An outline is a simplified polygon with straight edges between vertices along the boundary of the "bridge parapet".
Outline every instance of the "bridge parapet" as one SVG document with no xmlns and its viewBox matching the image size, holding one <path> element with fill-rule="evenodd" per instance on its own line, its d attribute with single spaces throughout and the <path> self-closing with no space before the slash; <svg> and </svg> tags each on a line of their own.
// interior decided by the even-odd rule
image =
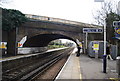
<svg viewBox="0 0 120 81">
<path fill-rule="evenodd" d="M 91 24 L 84 23 L 80 22 L 67 20 L 63 19 L 50 17 L 44 16 L 35 15 L 29 14 L 24 15 L 28 18 L 38 20 L 45 21 L 54 22 L 66 24 L 72 25 L 76 25 L 84 27 L 97 28 L 101 28 L 101 26 L 99 26 Z"/>
</svg>

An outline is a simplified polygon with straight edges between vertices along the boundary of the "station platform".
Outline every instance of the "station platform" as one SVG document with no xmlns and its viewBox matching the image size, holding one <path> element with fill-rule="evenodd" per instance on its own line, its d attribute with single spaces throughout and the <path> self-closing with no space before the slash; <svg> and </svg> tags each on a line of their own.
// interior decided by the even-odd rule
<svg viewBox="0 0 120 81">
<path fill-rule="evenodd" d="M 59 79 L 82 79 L 81 73 L 80 70 L 80 66 L 79 57 L 76 57 L 75 53 L 72 53 L 65 64 L 60 72 L 56 78 L 56 80 Z"/>
<path fill-rule="evenodd" d="M 75 52 L 71 54 L 67 61 L 58 75 L 55 80 L 56 81 L 66 80 L 67 79 L 71 81 L 71 80 L 80 81 L 91 81 L 95 80 L 98 81 L 96 80 L 101 81 L 118 81 L 116 80 L 120 81 L 120 78 L 118 78 L 118 75 L 116 71 L 116 60 L 107 60 L 107 73 L 103 73 L 103 65 L 102 67 L 103 63 L 103 62 L 101 58 L 95 59 L 97 58 L 91 58 L 87 55 L 85 54 L 81 54 L 80 57 L 76 57 L 76 53 Z"/>
<path fill-rule="evenodd" d="M 73 79 L 75 79 L 80 81 L 81 79 L 82 81 L 82 77 L 80 69 L 80 64 L 79 57 L 76 57 L 75 51 L 76 53 L 77 49 L 74 49 L 72 53 L 63 67 L 59 73 L 55 80 L 57 80 L 55 81 L 70 79 L 68 80 Z"/>
<path fill-rule="evenodd" d="M 22 58 L 33 56 L 37 56 L 35 55 L 46 53 L 59 50 L 64 49 L 69 47 L 63 47 L 65 48 L 61 48 L 51 49 L 44 52 L 31 54 L 19 54 L 15 56 L 8 56 L 0 58 L 0 62 L 9 61 L 9 60 L 13 60 L 17 59 Z"/>
</svg>

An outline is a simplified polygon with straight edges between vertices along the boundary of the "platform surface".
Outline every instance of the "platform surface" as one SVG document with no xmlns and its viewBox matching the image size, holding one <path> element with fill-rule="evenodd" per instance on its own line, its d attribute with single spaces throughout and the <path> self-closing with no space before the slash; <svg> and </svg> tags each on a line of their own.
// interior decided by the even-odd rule
<svg viewBox="0 0 120 81">
<path fill-rule="evenodd" d="M 58 75 L 55 80 L 56 81 L 66 80 L 81 81 L 94 81 L 92 80 L 98 81 L 96 80 L 101 81 L 103 81 L 108 80 L 106 81 L 110 80 L 108 81 L 119 79 L 119 81 L 120 81 L 120 78 L 118 78 L 118 75 L 116 71 L 116 60 L 111 60 L 107 59 L 107 73 L 103 73 L 103 62 L 102 58 L 91 58 L 87 55 L 85 54 L 81 54 L 80 57 L 76 57 L 76 53 L 75 52 L 71 54 L 67 61 Z"/>
<path fill-rule="evenodd" d="M 111 79 L 112 78 L 113 79 L 118 78 L 118 74 L 116 70 L 117 70 L 116 64 L 117 60 L 113 60 L 107 59 L 107 64 L 106 73 L 103 73 L 103 59 L 99 58 L 98 59 L 92 58 L 91 58 L 87 55 L 81 55 L 80 58 L 80 66 L 81 64 L 80 68 L 81 68 L 82 79 L 99 79 L 100 81 L 100 79 L 104 81 L 104 79 Z"/>
<path fill-rule="evenodd" d="M 19 54 L 15 56 L 11 56 L 5 57 L 0 58 L 0 62 L 6 61 L 13 60 L 17 59 L 22 58 L 33 56 L 40 54 L 46 53 L 49 52 L 55 51 L 67 48 L 69 47 L 65 47 L 63 48 L 50 49 L 44 52 L 31 54 Z"/>
<path fill-rule="evenodd" d="M 80 70 L 80 65 L 79 58 L 78 56 L 77 58 L 75 53 L 72 53 L 68 59 L 66 63 L 63 67 L 62 69 L 56 78 L 57 79 L 82 79 L 81 73 Z"/>
</svg>

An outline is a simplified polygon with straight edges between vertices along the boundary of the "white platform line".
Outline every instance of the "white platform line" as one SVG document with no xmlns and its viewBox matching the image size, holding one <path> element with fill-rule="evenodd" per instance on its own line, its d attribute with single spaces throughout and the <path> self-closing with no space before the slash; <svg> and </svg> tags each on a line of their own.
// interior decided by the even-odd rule
<svg viewBox="0 0 120 81">
<path fill-rule="evenodd" d="M 58 79 L 66 65 L 70 59 L 71 58 L 71 54 L 68 59 L 59 73 L 55 79 L 55 81 Z"/>
<path fill-rule="evenodd" d="M 80 81 L 82 81 L 82 74 L 80 69 Z M 80 68 L 80 61 L 79 63 L 79 70 Z"/>
</svg>

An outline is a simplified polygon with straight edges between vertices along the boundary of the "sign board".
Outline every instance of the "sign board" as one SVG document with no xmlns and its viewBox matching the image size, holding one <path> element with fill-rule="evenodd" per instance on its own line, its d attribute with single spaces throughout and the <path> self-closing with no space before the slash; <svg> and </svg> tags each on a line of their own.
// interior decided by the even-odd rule
<svg viewBox="0 0 120 81">
<path fill-rule="evenodd" d="M 120 21 L 113 21 L 113 26 L 116 27 L 120 27 Z"/>
<path fill-rule="evenodd" d="M 23 47 L 23 45 L 26 41 L 27 40 L 27 36 L 24 36 L 20 42 L 18 43 L 18 47 Z"/>
<path fill-rule="evenodd" d="M 115 28 L 115 38 L 120 39 L 120 28 Z"/>
<path fill-rule="evenodd" d="M 113 21 L 113 25 L 115 32 L 115 38 L 120 40 L 120 21 Z"/>
<path fill-rule="evenodd" d="M 93 44 L 93 50 L 99 50 L 99 44 Z"/>
<path fill-rule="evenodd" d="M 103 31 L 103 29 L 101 28 L 83 28 L 83 33 L 102 33 Z"/>
<path fill-rule="evenodd" d="M 98 51 L 99 49 L 99 42 L 98 41 L 94 41 L 92 47 L 94 51 Z"/>
<path fill-rule="evenodd" d="M 22 43 L 21 45 L 18 41 L 18 47 L 21 47 L 22 45 Z"/>
<path fill-rule="evenodd" d="M 94 2 L 104 2 L 104 0 L 94 0 Z"/>
<path fill-rule="evenodd" d="M 95 58 L 98 58 L 98 54 L 99 46 L 99 42 L 96 41 L 93 45 L 93 49 L 95 52 Z"/>
<path fill-rule="evenodd" d="M 5 42 L 0 42 L 0 48 L 6 48 L 7 43 Z"/>
<path fill-rule="evenodd" d="M 120 29 L 117 29 L 116 32 L 118 34 L 120 34 Z"/>
</svg>

